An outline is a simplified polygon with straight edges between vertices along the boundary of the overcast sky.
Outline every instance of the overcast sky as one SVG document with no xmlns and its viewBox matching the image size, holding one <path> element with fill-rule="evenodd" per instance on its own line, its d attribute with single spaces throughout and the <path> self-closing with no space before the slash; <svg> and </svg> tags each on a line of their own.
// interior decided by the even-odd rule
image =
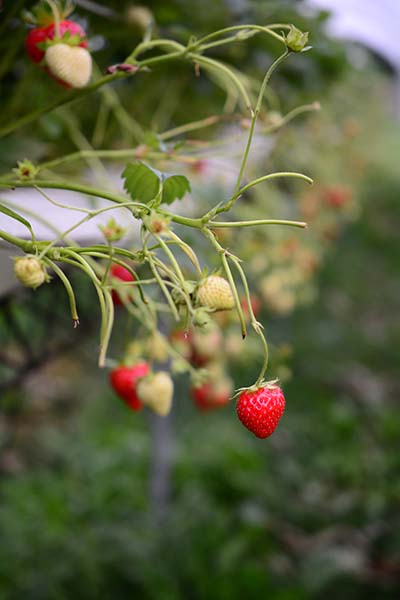
<svg viewBox="0 0 400 600">
<path fill-rule="evenodd" d="M 394 68 L 400 71 L 400 0 L 307 0 L 308 5 L 332 11 L 332 16 L 328 25 L 329 32 L 336 36 L 354 40 L 364 44 L 387 59 Z"/>
</svg>

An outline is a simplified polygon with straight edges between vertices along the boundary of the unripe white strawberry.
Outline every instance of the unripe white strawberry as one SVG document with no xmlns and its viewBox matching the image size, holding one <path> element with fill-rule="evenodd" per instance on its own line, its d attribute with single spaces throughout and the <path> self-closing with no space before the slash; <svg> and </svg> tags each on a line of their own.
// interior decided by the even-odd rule
<svg viewBox="0 0 400 600">
<path fill-rule="evenodd" d="M 166 339 L 160 332 L 156 331 L 148 338 L 146 345 L 147 352 L 150 358 L 154 360 L 159 362 L 163 362 L 167 360 L 168 356 L 168 344 Z"/>
<path fill-rule="evenodd" d="M 173 381 L 168 372 L 160 371 L 152 375 L 149 375 L 140 380 L 137 386 L 137 394 L 142 403 L 147 406 L 160 416 L 164 416 L 168 415 L 171 409 L 174 388 Z"/>
<path fill-rule="evenodd" d="M 143 30 L 145 30 L 154 22 L 154 18 L 152 13 L 147 7 L 143 6 L 132 6 L 128 8 L 126 15 L 128 23 L 133 25 Z"/>
<path fill-rule="evenodd" d="M 197 289 L 197 300 L 200 305 L 216 311 L 223 310 L 231 310 L 234 306 L 234 299 L 231 287 L 228 281 L 222 277 L 214 275 L 211 275 L 201 282 Z"/>
<path fill-rule="evenodd" d="M 90 53 L 86 49 L 79 46 L 72 46 L 62 43 L 57 43 L 48 47 L 45 54 L 45 63 L 51 75 L 68 86 L 75 88 L 82 88 L 86 86 L 91 78 L 92 70 L 92 61 Z"/>
<path fill-rule="evenodd" d="M 19 257 L 15 259 L 14 268 L 14 272 L 16 277 L 21 283 L 27 287 L 35 289 L 44 283 L 48 278 L 44 267 L 40 260 L 36 257 L 27 255 L 28 256 Z"/>
</svg>

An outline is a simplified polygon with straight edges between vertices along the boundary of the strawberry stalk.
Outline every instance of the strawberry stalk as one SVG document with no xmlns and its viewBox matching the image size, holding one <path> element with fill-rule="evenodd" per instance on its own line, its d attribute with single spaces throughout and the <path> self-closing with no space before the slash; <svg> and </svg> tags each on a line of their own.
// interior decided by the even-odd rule
<svg viewBox="0 0 400 600">
<path fill-rule="evenodd" d="M 70 305 L 71 316 L 74 329 L 79 325 L 79 317 L 77 311 L 76 301 L 73 289 L 71 284 L 68 278 L 63 271 L 59 268 L 57 264 L 48 258 L 44 258 L 44 262 L 50 266 L 58 276 L 62 282 L 66 290 L 68 297 Z"/>
<path fill-rule="evenodd" d="M 267 341 L 263 331 L 263 326 L 257 320 L 254 314 L 249 288 L 246 276 L 238 258 L 230 254 L 229 257 L 235 265 L 242 280 L 251 323 L 254 329 L 261 339 L 264 351 L 264 358 L 260 372 L 254 387 L 257 388 L 261 385 L 268 367 L 269 357 L 269 350 Z"/>
<path fill-rule="evenodd" d="M 46 0 L 51 9 L 52 13 L 53 13 L 55 32 L 55 36 L 56 40 L 61 38 L 60 33 L 60 16 L 58 8 L 56 3 L 52 0 Z"/>
</svg>

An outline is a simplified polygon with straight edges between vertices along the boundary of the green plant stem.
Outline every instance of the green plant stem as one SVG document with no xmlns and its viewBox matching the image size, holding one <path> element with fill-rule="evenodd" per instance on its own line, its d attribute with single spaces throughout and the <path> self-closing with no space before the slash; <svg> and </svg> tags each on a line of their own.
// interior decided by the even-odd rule
<svg viewBox="0 0 400 600">
<path fill-rule="evenodd" d="M 231 287 L 237 312 L 238 314 L 241 327 L 242 338 L 245 339 L 247 335 L 247 331 L 242 307 L 236 286 L 226 255 L 226 251 L 220 253 L 223 267 L 228 280 Z"/>
<path fill-rule="evenodd" d="M 237 194 L 239 190 L 244 172 L 247 162 L 251 145 L 252 143 L 255 127 L 260 110 L 267 85 L 274 71 L 284 59 L 285 60 L 289 53 L 285 48 L 285 52 L 276 59 L 271 65 L 267 71 L 262 83 L 260 89 L 255 109 L 252 115 L 251 123 L 248 137 L 240 168 L 233 195 Z"/>
<path fill-rule="evenodd" d="M 79 324 L 79 319 L 74 292 L 71 284 L 68 278 L 62 270 L 51 260 L 45 257 L 45 263 L 49 265 L 55 272 L 63 283 L 67 293 L 69 301 L 72 321 L 75 329 Z"/>
<path fill-rule="evenodd" d="M 197 257 L 195 253 L 191 247 L 172 231 L 170 229 L 169 236 L 173 239 L 169 241 L 176 244 L 180 247 L 182 251 L 186 254 L 194 266 L 197 272 L 200 277 L 202 276 L 202 271 Z"/>
<path fill-rule="evenodd" d="M 129 201 L 127 197 L 123 197 L 103 190 L 80 184 L 61 181 L 62 182 L 57 182 L 49 180 L 43 180 L 25 181 L 19 180 L 1 181 L 0 179 L 0 188 L 11 188 L 16 187 L 27 188 L 36 186 L 41 188 L 56 189 L 61 189 L 106 199 L 119 204 L 128 202 Z M 132 205 L 141 208 L 148 209 L 147 205 L 140 203 L 131 201 Z"/>
<path fill-rule="evenodd" d="M 240 323 L 242 335 L 243 340 L 247 334 L 245 321 L 243 312 L 239 296 L 233 276 L 226 257 L 227 253 L 226 249 L 222 247 L 216 239 L 213 233 L 207 228 L 203 228 L 202 231 L 204 234 L 214 247 L 220 256 L 223 267 L 227 278 L 231 288 L 234 299 L 236 311 L 237 311 Z"/>
<path fill-rule="evenodd" d="M 185 279 L 178 263 L 174 255 L 168 246 L 164 241 L 161 236 L 153 233 L 153 235 L 160 245 L 169 259 L 178 279 L 180 286 L 179 290 L 184 299 L 190 314 L 193 314 L 193 308 L 191 303 L 190 296 L 186 293 L 185 288 Z"/>
<path fill-rule="evenodd" d="M 256 226 L 261 225 L 277 225 L 290 226 L 300 228 L 307 228 L 307 223 L 303 222 L 287 220 L 271 219 L 267 219 L 265 220 L 239 221 L 233 222 L 219 222 L 209 221 L 206 226 L 212 229 L 217 228 L 244 227 Z"/>
<path fill-rule="evenodd" d="M 143 42 L 138 45 L 128 58 L 126 62 L 130 62 L 134 61 L 139 55 L 148 50 L 159 47 L 164 48 L 170 48 L 177 52 L 182 53 L 186 52 L 186 47 L 179 43 L 173 40 L 165 39 L 157 39 L 154 40 Z"/>
<path fill-rule="evenodd" d="M 36 180 L 32 182 L 17 180 L 0 180 L 0 188 L 8 188 L 19 187 L 26 188 L 33 187 L 33 183 L 41 188 L 56 189 L 62 189 L 97 197 L 106 199 L 116 203 L 123 204 L 128 207 L 128 203 L 135 207 L 142 208 L 148 211 L 149 207 L 146 205 L 138 202 L 128 201 L 127 197 L 120 196 L 102 190 L 79 184 L 64 182 L 57 182 L 45 180 Z M 197 219 L 176 215 L 163 211 L 172 221 L 184 225 L 194 228 L 200 229 L 204 224 L 201 219 Z"/>
<path fill-rule="evenodd" d="M 64 249 L 65 254 L 73 259 L 73 264 L 80 267 L 90 278 L 96 290 L 98 296 L 101 313 L 101 327 L 100 342 L 99 367 L 105 367 L 105 355 L 107 347 L 104 348 L 105 342 L 107 342 L 108 320 L 108 315 L 105 294 L 95 273 L 87 261 L 75 252 L 67 248 Z"/>
<path fill-rule="evenodd" d="M 194 53 L 190 53 L 189 55 L 196 64 L 203 65 L 205 68 L 209 68 L 215 71 L 222 71 L 226 76 L 235 86 L 239 92 L 242 97 L 246 110 L 251 111 L 251 102 L 247 92 L 242 82 L 231 69 L 224 64 L 219 61 Z"/>
<path fill-rule="evenodd" d="M 105 330 L 101 340 L 101 345 L 98 362 L 99 367 L 106 367 L 106 359 L 107 351 L 109 344 L 113 327 L 114 319 L 114 306 L 111 294 L 108 290 L 104 289 L 103 288 L 103 292 L 105 300 L 107 313 L 107 320 Z"/>
<path fill-rule="evenodd" d="M 311 185 L 314 183 L 311 178 L 301 173 L 291 172 L 276 172 L 258 178 L 250 182 L 235 192 L 231 197 L 226 203 L 226 204 L 219 208 L 217 208 L 214 214 L 218 214 L 222 212 L 228 212 L 233 206 L 236 200 L 244 193 L 248 190 L 262 182 L 278 178 L 296 178 L 301 179 L 305 181 Z"/>
<path fill-rule="evenodd" d="M 0 237 L 9 243 L 15 246 L 20 248 L 22 250 L 27 253 L 31 252 L 34 245 L 32 241 L 24 240 L 6 232 L 7 231 L 0 230 Z"/>
<path fill-rule="evenodd" d="M 227 27 L 214 32 L 205 36 L 201 38 L 195 42 L 195 47 L 200 47 L 206 42 L 216 37 L 229 33 L 240 31 L 253 30 L 257 32 L 264 33 L 273 37 L 282 43 L 286 43 L 283 37 L 273 31 L 273 29 L 278 28 L 287 28 L 289 27 L 278 24 L 278 26 L 274 24 L 274 25 L 265 26 L 253 25 L 242 25 Z"/>
<path fill-rule="evenodd" d="M 302 113 L 317 111 L 321 109 L 320 103 L 316 101 L 310 104 L 302 105 L 294 108 L 281 118 L 278 124 L 267 127 L 262 129 L 263 134 L 273 133 L 282 127 Z"/>
<path fill-rule="evenodd" d="M 166 131 L 162 133 L 157 137 L 162 140 L 167 140 L 172 138 L 192 131 L 211 126 L 215 124 L 220 121 L 224 117 L 216 115 L 213 115 L 203 119 L 185 124 Z"/>
<path fill-rule="evenodd" d="M 60 33 L 60 16 L 58 8 L 56 4 L 53 0 L 46 0 L 51 9 L 53 15 L 54 23 L 55 39 L 60 39 L 61 38 Z"/>
<path fill-rule="evenodd" d="M 147 248 L 147 237 L 146 232 L 144 226 L 142 226 L 141 231 L 142 251 L 145 258 L 148 263 L 150 268 L 166 299 L 175 320 L 179 322 L 179 313 L 164 281 L 158 271 L 151 251 L 150 253 Z"/>
<path fill-rule="evenodd" d="M 236 267 L 238 271 L 242 281 L 251 321 L 252 326 L 262 341 L 264 352 L 264 358 L 261 369 L 254 387 L 258 388 L 263 380 L 268 367 L 269 357 L 269 350 L 267 341 L 263 331 L 262 325 L 257 320 L 254 314 L 253 307 L 252 307 L 250 291 L 245 273 L 237 257 L 232 255 L 228 255 L 230 259 Z"/>
</svg>

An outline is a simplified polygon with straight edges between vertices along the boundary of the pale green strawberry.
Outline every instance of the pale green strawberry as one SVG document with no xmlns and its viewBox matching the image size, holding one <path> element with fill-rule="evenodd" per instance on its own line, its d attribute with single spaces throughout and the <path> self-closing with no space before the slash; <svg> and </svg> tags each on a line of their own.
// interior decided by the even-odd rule
<svg viewBox="0 0 400 600">
<path fill-rule="evenodd" d="M 16 277 L 21 283 L 27 287 L 35 289 L 44 283 L 44 282 L 50 280 L 43 265 L 39 260 L 39 259 L 34 256 L 27 255 L 25 256 L 16 258 L 14 264 L 14 272 Z"/>
<path fill-rule="evenodd" d="M 200 283 L 197 289 L 197 301 L 199 305 L 203 306 L 215 311 L 224 310 L 231 310 L 234 306 L 234 299 L 231 287 L 228 281 L 222 277 L 215 275 L 209 276 Z"/>
</svg>

